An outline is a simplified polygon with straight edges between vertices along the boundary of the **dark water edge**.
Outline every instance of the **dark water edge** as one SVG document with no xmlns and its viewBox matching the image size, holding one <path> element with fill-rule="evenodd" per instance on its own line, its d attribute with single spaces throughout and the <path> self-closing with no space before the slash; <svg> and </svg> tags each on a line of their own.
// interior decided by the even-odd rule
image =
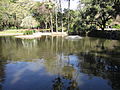
<svg viewBox="0 0 120 90">
<path fill-rule="evenodd" d="M 86 31 L 80 30 L 82 31 L 74 32 L 70 32 L 69 35 L 77 35 L 82 36 L 86 37 L 84 36 L 93 37 L 100 38 L 112 40 L 120 40 L 120 30 L 103 30 L 105 31 L 99 30 L 93 30 L 86 32 L 88 31 Z"/>
<path fill-rule="evenodd" d="M 120 88 L 120 41 L 114 40 L 108 40 L 104 39 L 94 38 L 85 37 L 79 40 L 68 40 L 63 37 L 50 37 L 46 36 L 39 39 L 27 40 L 17 39 L 13 37 L 0 37 L 0 90 L 119 90 Z"/>
<path fill-rule="evenodd" d="M 120 30 L 103 30 L 105 31 L 97 30 L 93 30 L 89 32 L 88 35 L 90 37 L 95 37 L 108 39 L 115 40 L 120 40 Z"/>
</svg>

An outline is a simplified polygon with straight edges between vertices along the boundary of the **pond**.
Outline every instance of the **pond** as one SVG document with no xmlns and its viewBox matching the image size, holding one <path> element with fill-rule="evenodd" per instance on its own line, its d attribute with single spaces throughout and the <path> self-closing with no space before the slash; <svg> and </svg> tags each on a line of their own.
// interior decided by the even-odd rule
<svg viewBox="0 0 120 90">
<path fill-rule="evenodd" d="M 95 38 L 84 37 L 84 38 L 77 40 L 70 40 L 66 39 L 63 37 L 58 37 L 46 36 L 39 39 L 26 40 L 18 39 L 17 39 L 13 37 L 0 37 L 0 90 L 120 90 L 120 41 L 114 40 L 110 40 Z"/>
</svg>

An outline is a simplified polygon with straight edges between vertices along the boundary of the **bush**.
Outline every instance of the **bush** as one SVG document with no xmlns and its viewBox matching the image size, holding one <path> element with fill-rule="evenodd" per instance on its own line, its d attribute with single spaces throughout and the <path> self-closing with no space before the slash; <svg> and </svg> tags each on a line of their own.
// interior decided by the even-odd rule
<svg viewBox="0 0 120 90">
<path fill-rule="evenodd" d="M 120 29 L 120 25 L 114 25 L 116 26 L 112 26 L 112 28 Z"/>
<path fill-rule="evenodd" d="M 9 28 L 11 29 L 18 29 L 14 26 L 12 27 Z"/>
<path fill-rule="evenodd" d="M 28 30 L 24 32 L 24 35 L 33 35 L 31 34 L 35 33 L 35 30 Z"/>
<path fill-rule="evenodd" d="M 97 30 L 96 26 L 90 26 L 89 30 Z"/>
</svg>

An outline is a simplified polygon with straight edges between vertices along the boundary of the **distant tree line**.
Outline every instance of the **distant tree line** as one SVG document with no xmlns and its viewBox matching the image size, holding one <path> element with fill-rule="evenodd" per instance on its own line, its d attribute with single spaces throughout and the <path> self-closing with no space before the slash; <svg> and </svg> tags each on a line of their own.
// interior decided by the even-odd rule
<svg viewBox="0 0 120 90">
<path fill-rule="evenodd" d="M 104 30 L 106 27 L 108 25 L 115 19 L 117 15 L 120 15 L 120 0 L 80 0 L 79 2 L 78 9 L 76 10 L 71 10 L 70 7 L 72 5 L 71 0 L 45 0 L 41 2 L 39 2 L 31 0 L 1 0 L 0 3 L 0 30 L 8 29 L 12 29 L 17 28 L 15 29 L 24 28 L 28 28 L 26 29 L 35 28 L 49 29 L 53 32 L 54 31 L 58 32 L 59 31 L 64 31 L 73 32 L 77 34 L 81 31 L 97 30 L 99 28 L 104 31 Z M 62 5 L 62 1 L 67 1 L 68 5 L 68 8 L 63 10 Z"/>
<path fill-rule="evenodd" d="M 36 28 L 49 29 L 53 32 L 54 31 L 62 31 L 63 33 L 63 30 L 67 29 L 68 19 L 68 13 L 69 11 L 73 13 L 74 11 L 69 9 L 70 7 L 70 0 L 67 2 L 69 2 L 69 6 L 68 9 L 64 10 L 64 14 L 61 5 L 61 0 L 48 0 L 40 2 L 35 1 L 31 0 L 1 0 L 0 3 L 0 28 L 1 30 L 8 29 L 12 28 L 10 29 L 29 28 Z"/>
</svg>

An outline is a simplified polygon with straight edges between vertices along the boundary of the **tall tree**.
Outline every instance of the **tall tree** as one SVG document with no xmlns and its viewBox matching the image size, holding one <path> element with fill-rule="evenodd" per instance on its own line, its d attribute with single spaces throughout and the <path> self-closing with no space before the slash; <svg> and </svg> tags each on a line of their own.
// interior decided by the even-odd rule
<svg viewBox="0 0 120 90">
<path fill-rule="evenodd" d="M 48 4 L 46 4 L 46 8 L 49 10 L 50 16 L 51 27 L 49 28 L 51 28 L 51 32 L 53 32 L 53 9 L 54 5 L 50 0 Z"/>
<path fill-rule="evenodd" d="M 39 2 L 37 3 L 36 8 L 35 6 L 33 10 L 32 13 L 33 11 L 33 16 L 39 21 L 41 29 L 42 28 L 46 28 L 47 29 L 49 25 L 52 33 L 53 31 L 53 10 L 54 4 L 50 1 L 48 2 L 41 2 L 43 3 Z"/>
<path fill-rule="evenodd" d="M 62 33 L 63 31 L 63 16 L 62 9 L 62 5 L 60 4 L 62 4 L 61 0 L 59 0 L 60 10 L 61 14 L 60 18 L 61 26 Z"/>
<path fill-rule="evenodd" d="M 70 0 L 68 0 L 68 32 L 70 28 L 70 21 L 69 23 L 70 17 Z"/>
<path fill-rule="evenodd" d="M 57 16 L 58 12 L 58 2 L 59 1 L 55 0 L 56 4 L 55 5 L 55 15 L 56 19 L 55 17 L 56 23 L 56 32 L 58 32 L 58 14 Z"/>
<path fill-rule="evenodd" d="M 95 23 L 99 28 L 100 26 L 101 30 L 104 30 L 106 28 L 106 24 L 113 18 L 114 18 L 114 17 L 116 14 L 116 10 L 114 8 L 116 0 L 112 2 L 110 1 L 112 0 L 88 0 L 84 1 L 86 0 L 81 0 L 82 4 L 83 2 L 86 8 L 86 11 L 83 13 L 86 18 L 89 24 L 90 23 Z"/>
</svg>

